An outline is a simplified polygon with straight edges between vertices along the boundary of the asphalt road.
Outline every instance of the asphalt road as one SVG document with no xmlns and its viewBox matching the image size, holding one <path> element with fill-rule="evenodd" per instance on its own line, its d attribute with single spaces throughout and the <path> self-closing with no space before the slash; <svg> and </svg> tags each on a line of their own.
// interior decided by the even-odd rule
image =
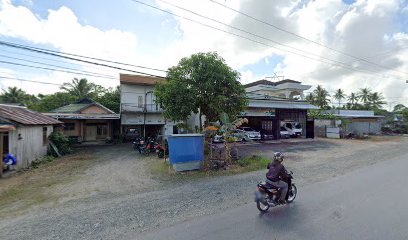
<svg viewBox="0 0 408 240">
<path fill-rule="evenodd" d="M 148 239 L 175 239 L 179 240 L 192 239 L 232 239 L 236 240 L 245 239 L 325 239 L 371 239 L 408 239 L 408 189 L 406 185 L 408 181 L 408 153 L 401 157 L 369 166 L 339 177 L 298 189 L 298 196 L 294 203 L 270 209 L 268 213 L 260 214 L 254 202 L 222 213 L 193 220 L 165 229 L 142 236 L 128 236 L 129 238 Z"/>
</svg>

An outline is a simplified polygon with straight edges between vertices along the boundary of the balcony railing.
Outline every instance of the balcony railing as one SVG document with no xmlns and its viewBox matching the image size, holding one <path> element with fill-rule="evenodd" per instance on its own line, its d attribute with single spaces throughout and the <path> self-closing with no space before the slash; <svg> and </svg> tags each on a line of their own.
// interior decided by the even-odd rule
<svg viewBox="0 0 408 240">
<path fill-rule="evenodd" d="M 121 107 L 122 112 L 141 112 L 156 113 L 160 113 L 164 110 L 157 105 L 155 104 L 150 104 L 140 105 L 132 103 L 123 103 L 122 102 Z"/>
</svg>

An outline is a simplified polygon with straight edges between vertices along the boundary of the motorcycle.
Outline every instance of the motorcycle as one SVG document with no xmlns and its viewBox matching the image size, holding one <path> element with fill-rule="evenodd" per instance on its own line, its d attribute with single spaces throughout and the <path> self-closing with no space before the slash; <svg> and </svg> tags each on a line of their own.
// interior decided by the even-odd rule
<svg viewBox="0 0 408 240">
<path fill-rule="evenodd" d="M 139 151 L 137 152 L 142 153 L 142 146 L 144 145 L 144 141 L 139 137 L 136 137 L 133 142 L 133 149 Z"/>
<path fill-rule="evenodd" d="M 155 148 L 159 158 L 163 158 L 166 154 L 168 157 L 169 153 L 167 144 L 165 144 L 165 146 L 160 145 L 162 144 L 158 144 L 153 148 Z"/>
<path fill-rule="evenodd" d="M 262 212 L 267 212 L 270 207 L 274 207 L 281 204 L 278 200 L 280 199 L 281 194 L 280 189 L 266 182 L 262 182 L 257 184 L 257 189 L 258 189 L 255 193 L 255 201 L 257 205 L 258 210 Z M 291 203 L 295 200 L 297 193 L 297 188 L 293 182 L 293 172 L 287 173 L 287 177 L 284 181 L 288 183 L 288 192 L 286 198 L 285 204 Z"/>
</svg>

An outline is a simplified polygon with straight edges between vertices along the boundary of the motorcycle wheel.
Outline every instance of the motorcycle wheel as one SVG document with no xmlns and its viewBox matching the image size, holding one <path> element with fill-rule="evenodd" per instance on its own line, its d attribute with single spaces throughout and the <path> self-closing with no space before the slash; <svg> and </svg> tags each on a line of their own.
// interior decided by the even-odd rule
<svg viewBox="0 0 408 240">
<path fill-rule="evenodd" d="M 256 202 L 258 210 L 262 212 L 267 212 L 270 206 L 266 203 L 265 204 L 258 200 Z"/>
<path fill-rule="evenodd" d="M 296 197 L 297 193 L 297 189 L 295 185 L 292 185 L 290 189 L 288 191 L 288 196 L 287 203 L 290 203 L 294 201 Z"/>
</svg>

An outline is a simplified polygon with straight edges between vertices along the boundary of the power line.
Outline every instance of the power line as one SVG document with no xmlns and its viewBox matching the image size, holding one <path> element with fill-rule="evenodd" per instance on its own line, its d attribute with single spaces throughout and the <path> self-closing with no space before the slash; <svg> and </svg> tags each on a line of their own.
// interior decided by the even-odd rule
<svg viewBox="0 0 408 240">
<path fill-rule="evenodd" d="M 215 27 L 195 20 L 167 11 L 151 5 L 137 0 L 130 0 L 132 1 L 140 4 L 169 14 L 189 21 L 199 24 L 203 26 L 223 32 L 231 35 L 245 39 L 249 41 L 253 42 L 269 47 L 274 48 L 279 50 L 297 55 L 316 61 L 330 65 L 334 66 L 338 66 L 344 68 L 349 69 L 353 71 L 365 72 L 369 72 L 376 73 L 376 72 L 370 70 L 364 69 L 361 70 L 350 67 L 345 67 L 350 65 L 348 65 L 344 63 L 341 63 L 347 66 L 342 66 L 338 64 L 331 63 L 323 61 L 320 59 L 311 58 L 311 57 L 298 53 L 291 51 L 285 50 L 278 48 L 275 46 L 258 41 L 245 36 L 234 33 Z M 385 78 L 384 76 L 378 75 L 380 77 Z M 330 60 L 333 61 L 335 60 Z"/>
<path fill-rule="evenodd" d="M 317 54 L 305 51 L 301 49 L 290 46 L 268 38 L 262 36 L 245 30 L 222 22 L 212 18 L 203 15 L 190 10 L 168 2 L 164 0 L 157 0 L 159 1 L 167 4 L 177 8 L 193 14 L 202 18 L 213 21 L 217 23 L 228 27 L 239 31 L 262 39 L 268 41 L 272 42 L 278 45 L 284 46 L 284 47 L 293 49 L 297 51 L 305 53 L 320 58 L 340 64 L 350 67 L 351 66 L 347 64 L 340 61 L 330 59 L 330 58 L 323 57 Z M 286 51 L 286 50 L 278 48 L 276 48 L 282 51 Z"/>
<path fill-rule="evenodd" d="M 136 65 L 120 62 L 109 60 L 98 58 L 81 55 L 70 53 L 58 51 L 53 51 L 55 50 L 40 48 L 36 47 L 28 47 L 30 48 L 35 50 L 44 51 L 52 53 L 61 54 L 71 56 L 84 58 L 94 60 L 100 61 L 117 64 L 134 67 L 140 68 L 157 71 L 166 72 L 168 71 L 160 69 L 159 69 Z M 13 43 L 14 45 L 19 46 L 27 47 L 29 46 L 25 46 L 21 44 L 17 44 Z"/>
<path fill-rule="evenodd" d="M 24 59 L 7 56 L 0 54 L 0 57 L 10 58 L 11 59 L 23 61 L 37 64 L 54 67 L 76 71 L 77 71 L 80 73 L 84 73 L 91 74 L 97 76 L 112 78 L 113 78 L 117 79 L 113 76 L 91 72 L 83 70 L 81 70 L 65 67 L 60 66 L 56 65 L 48 64 L 35 61 L 28 60 Z"/>
<path fill-rule="evenodd" d="M 63 85 L 61 84 L 51 83 L 47 82 L 32 80 L 23 79 L 19 78 L 8 77 L 4 76 L 0 76 L 0 79 L 4 79 L 15 80 L 29 82 L 44 84 L 52 85 L 61 86 Z"/>
<path fill-rule="evenodd" d="M 77 74 L 89 76 L 104 78 L 111 79 L 118 79 L 114 77 L 104 77 L 92 74 L 80 73 L 66 70 L 51 68 L 35 66 L 23 64 L 13 62 L 3 61 L 0 60 L 0 63 L 3 63 L 13 65 L 26 67 L 33 68 L 48 70 L 53 71 L 65 72 L 66 73 Z"/>
<path fill-rule="evenodd" d="M 43 60 L 55 62 L 67 64 L 78 66 L 84 66 L 80 64 L 70 60 L 66 61 L 63 61 L 58 59 L 54 59 L 37 56 L 32 55 L 28 54 L 20 53 L 22 52 L 9 51 L 4 49 L 0 49 L 0 52 L 3 52 L 18 55 L 24 56 L 32 58 L 41 59 Z M 91 65 L 87 64 L 86 66 L 87 68 L 91 68 L 95 69 L 100 70 L 101 68 Z M 108 70 L 111 71 L 115 71 L 113 70 Z M 17 49 L 15 50 L 20 50 L 18 49 Z"/>
<path fill-rule="evenodd" d="M 208 0 L 223 7 L 240 14 L 245 16 L 249 18 L 264 24 L 281 31 L 294 36 L 313 43 L 331 50 L 333 51 L 352 58 L 374 65 L 381 68 L 401 73 L 408 75 L 408 73 L 391 69 L 391 68 L 383 66 L 379 64 L 370 61 L 364 58 L 358 57 L 343 51 L 337 50 L 331 47 L 325 45 L 321 43 L 307 38 L 292 32 L 284 29 L 272 24 L 254 17 L 250 15 L 232 8 L 220 3 L 213 0 Z"/>
<path fill-rule="evenodd" d="M 164 78 L 164 77 L 152 74 L 139 71 L 132 70 L 119 67 L 105 64 L 103 63 L 99 63 L 72 57 L 66 56 L 52 52 L 51 51 L 53 50 L 41 50 L 38 48 L 30 47 L 19 44 L 11 43 L 3 41 L 0 41 L 0 45 L 2 45 L 15 48 L 22 49 L 29 51 L 45 54 L 58 57 L 69 59 L 75 61 L 77 61 L 91 64 L 110 68 L 131 72 L 140 74 L 159 78 Z"/>
</svg>

